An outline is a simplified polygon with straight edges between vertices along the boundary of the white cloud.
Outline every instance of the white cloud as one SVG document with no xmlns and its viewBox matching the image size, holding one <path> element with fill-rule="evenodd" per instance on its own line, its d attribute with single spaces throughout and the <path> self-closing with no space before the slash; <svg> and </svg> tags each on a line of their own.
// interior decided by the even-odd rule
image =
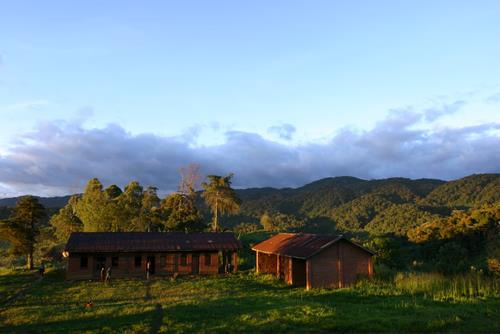
<svg viewBox="0 0 500 334">
<path fill-rule="evenodd" d="M 0 156 L 0 183 L 11 190 L 44 194 L 72 193 L 81 190 L 88 179 L 98 177 L 106 184 L 116 183 L 122 186 L 135 178 L 145 185 L 155 185 L 164 190 L 176 189 L 179 167 L 191 163 L 199 163 L 204 174 L 216 174 L 235 173 L 235 186 L 242 187 L 275 186 L 298 186 L 316 179 L 329 176 L 350 175 L 365 178 L 379 178 L 395 176 L 452 179 L 475 173 L 500 171 L 500 124 L 492 122 L 474 126 L 432 129 L 418 127 L 428 116 L 429 112 L 416 112 L 408 108 L 391 112 L 385 120 L 379 122 L 371 129 L 364 131 L 346 128 L 333 135 L 328 141 L 319 143 L 311 142 L 298 145 L 291 145 L 267 139 L 256 133 L 236 131 L 227 131 L 223 143 L 200 146 L 193 144 L 200 133 L 197 126 L 176 137 L 161 136 L 147 133 L 134 135 L 114 123 L 102 128 L 85 129 L 80 123 L 57 121 L 40 123 L 34 131 L 20 136 L 20 140 Z M 438 117 L 446 112 L 439 111 L 430 118 Z"/>
</svg>

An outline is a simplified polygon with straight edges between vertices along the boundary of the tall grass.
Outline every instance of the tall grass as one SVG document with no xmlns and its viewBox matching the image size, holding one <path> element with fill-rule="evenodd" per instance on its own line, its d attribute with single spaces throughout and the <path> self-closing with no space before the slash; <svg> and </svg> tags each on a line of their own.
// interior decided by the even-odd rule
<svg viewBox="0 0 500 334">
<path fill-rule="evenodd" d="M 402 293 L 415 294 L 421 294 L 434 300 L 453 301 L 473 300 L 477 298 L 500 297 L 500 280 L 495 277 L 486 276 L 480 272 L 473 272 L 466 274 L 448 277 L 438 273 L 421 273 L 412 272 L 408 273 L 399 273 L 395 276 L 394 281 L 395 288 Z"/>
</svg>

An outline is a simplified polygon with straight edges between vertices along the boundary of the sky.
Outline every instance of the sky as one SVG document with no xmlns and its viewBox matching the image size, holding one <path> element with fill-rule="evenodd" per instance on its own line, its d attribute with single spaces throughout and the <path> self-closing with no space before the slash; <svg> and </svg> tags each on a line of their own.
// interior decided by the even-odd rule
<svg viewBox="0 0 500 334">
<path fill-rule="evenodd" d="M 5 1 L 0 11 L 0 198 L 30 193 L 46 196 L 81 192 L 89 179 L 96 176 L 105 184 L 124 185 L 132 180 L 159 187 L 162 192 L 174 191 L 179 181 L 179 168 L 190 163 L 200 164 L 203 175 L 235 173 L 234 187 L 296 187 L 323 177 L 349 175 L 367 179 L 393 177 L 456 179 L 474 173 L 500 172 L 500 1 L 248 1 Z"/>
</svg>

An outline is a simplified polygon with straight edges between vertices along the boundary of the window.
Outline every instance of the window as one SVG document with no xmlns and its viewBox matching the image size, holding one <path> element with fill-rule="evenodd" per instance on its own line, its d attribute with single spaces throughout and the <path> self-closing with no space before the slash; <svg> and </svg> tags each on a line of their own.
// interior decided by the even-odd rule
<svg viewBox="0 0 500 334">
<path fill-rule="evenodd" d="M 186 266 L 187 264 L 187 255 L 185 254 L 181 254 L 180 263 L 181 266 Z"/>
<path fill-rule="evenodd" d="M 205 266 L 211 266 L 211 254 L 208 253 L 204 255 L 205 262 Z"/>
<path fill-rule="evenodd" d="M 112 257 L 111 259 L 112 265 L 112 267 L 118 267 L 119 260 L 118 257 Z"/>
<path fill-rule="evenodd" d="M 137 267 L 141 267 L 142 257 L 140 256 L 135 256 L 135 265 L 136 269 Z"/>
<path fill-rule="evenodd" d="M 80 261 L 80 268 L 87 268 L 88 266 L 88 257 L 86 256 L 81 256 Z"/>
</svg>

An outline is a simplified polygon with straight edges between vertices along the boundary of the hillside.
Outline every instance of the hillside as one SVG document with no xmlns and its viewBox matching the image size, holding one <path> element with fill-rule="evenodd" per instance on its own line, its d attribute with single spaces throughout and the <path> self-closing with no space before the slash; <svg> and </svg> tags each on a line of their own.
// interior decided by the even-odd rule
<svg viewBox="0 0 500 334">
<path fill-rule="evenodd" d="M 241 221 L 255 221 L 264 213 L 281 213 L 307 221 L 306 225 L 319 219 L 341 231 L 356 232 L 366 231 L 372 234 L 393 233 L 397 235 L 405 235 L 408 230 L 432 219 L 449 216 L 454 209 L 467 209 L 498 202 L 500 198 L 500 174 L 479 174 L 448 182 L 431 179 L 422 179 L 414 180 L 403 178 L 394 178 L 378 180 L 365 180 L 349 177 L 340 177 L 323 179 L 295 189 L 271 190 L 261 190 L 261 196 L 257 196 L 259 189 L 239 190 L 238 193 L 243 200 L 241 215 L 237 218 Z M 230 218 L 229 223 L 235 220 Z"/>
<path fill-rule="evenodd" d="M 33 196 L 38 199 L 41 204 L 47 208 L 60 208 L 64 206 L 68 201 L 71 196 L 72 195 L 68 195 L 66 196 L 45 197 Z M 10 198 L 6 198 L 0 199 L 0 207 L 14 207 L 18 201 L 19 197 L 12 197 Z"/>
<path fill-rule="evenodd" d="M 271 187 L 242 189 L 235 190 L 242 201 L 241 211 L 238 215 L 224 218 L 223 224 L 227 229 L 243 223 L 259 224 L 260 217 L 266 213 L 275 221 L 279 229 L 316 231 L 321 232 L 343 231 L 350 232 L 368 232 L 372 234 L 394 233 L 398 235 L 405 235 L 408 230 L 432 219 L 449 216 L 454 209 L 466 209 L 500 201 L 500 174 L 477 174 L 449 182 L 433 179 L 420 179 L 394 178 L 375 180 L 365 180 L 353 177 L 335 177 L 322 179 L 297 188 L 276 189 Z M 40 198 L 40 203 L 49 208 L 60 208 L 67 203 L 69 196 Z M 1 207 L 11 207 L 15 205 L 17 198 L 0 199 L 0 215 L 5 216 L 10 210 Z M 198 202 L 208 222 L 211 215 L 200 198 Z"/>
</svg>

